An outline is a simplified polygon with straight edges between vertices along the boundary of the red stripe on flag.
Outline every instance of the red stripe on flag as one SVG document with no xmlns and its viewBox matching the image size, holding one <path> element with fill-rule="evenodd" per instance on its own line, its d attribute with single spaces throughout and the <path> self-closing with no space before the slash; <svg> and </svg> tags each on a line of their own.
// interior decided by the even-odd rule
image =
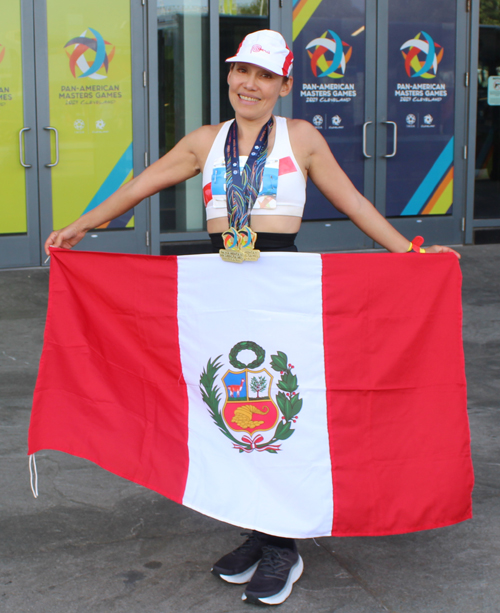
<svg viewBox="0 0 500 613">
<path fill-rule="evenodd" d="M 323 255 L 323 289 L 325 368 L 327 387 L 328 421 L 333 478 L 334 512 L 332 536 L 364 536 L 402 533 L 439 527 L 459 522 L 471 517 L 471 494 L 473 482 L 467 412 L 463 350 L 461 336 L 461 273 L 455 255 L 447 254 L 414 257 L 404 254 L 350 255 Z"/>
<path fill-rule="evenodd" d="M 177 319 L 177 259 L 173 257 L 132 256 L 124 254 L 91 253 L 54 249 L 51 260 L 49 305 L 43 351 L 35 394 L 29 434 L 29 454 L 45 449 L 54 449 L 89 459 L 109 471 L 159 492 L 178 502 L 182 502 L 188 469 L 188 399 L 181 368 Z"/>
</svg>

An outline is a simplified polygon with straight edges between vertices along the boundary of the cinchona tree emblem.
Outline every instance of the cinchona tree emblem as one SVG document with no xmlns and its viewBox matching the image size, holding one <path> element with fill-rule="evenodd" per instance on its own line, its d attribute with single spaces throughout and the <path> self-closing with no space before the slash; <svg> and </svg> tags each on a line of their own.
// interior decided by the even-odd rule
<svg viewBox="0 0 500 613">
<path fill-rule="evenodd" d="M 270 368 L 281 376 L 276 385 L 279 390 L 273 399 L 273 381 L 275 377 L 263 365 L 265 361 L 265 350 L 253 341 L 243 341 L 236 344 L 229 353 L 228 360 L 234 370 L 228 369 L 222 377 L 218 374 L 223 367 L 222 356 L 209 360 L 200 377 L 200 389 L 203 400 L 206 404 L 213 420 L 219 429 L 233 444 L 234 448 L 240 452 L 265 451 L 275 454 L 281 449 L 281 442 L 289 438 L 295 431 L 294 427 L 303 402 L 299 395 L 297 377 L 293 372 L 294 366 L 288 362 L 288 356 L 279 350 L 275 355 L 271 355 Z M 254 352 L 255 359 L 246 365 L 237 358 L 244 349 Z M 225 395 L 225 399 L 220 408 L 223 388 Z"/>
</svg>

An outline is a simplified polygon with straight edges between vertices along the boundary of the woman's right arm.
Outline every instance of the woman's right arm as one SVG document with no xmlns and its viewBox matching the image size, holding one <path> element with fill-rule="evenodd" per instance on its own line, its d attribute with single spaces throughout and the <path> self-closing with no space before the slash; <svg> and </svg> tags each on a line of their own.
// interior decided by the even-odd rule
<svg viewBox="0 0 500 613">
<path fill-rule="evenodd" d="M 204 126 L 186 136 L 165 155 L 146 169 L 139 175 L 121 187 L 95 208 L 62 229 L 54 231 L 50 234 L 45 243 L 45 253 L 50 256 L 49 246 L 57 247 L 70 248 L 77 244 L 85 235 L 87 231 L 94 229 L 109 221 L 125 213 L 146 198 L 166 188 L 186 180 L 198 174 L 201 168 L 200 161 L 203 157 L 203 153 L 206 147 L 210 148 L 210 141 L 213 133 L 212 126 Z"/>
</svg>

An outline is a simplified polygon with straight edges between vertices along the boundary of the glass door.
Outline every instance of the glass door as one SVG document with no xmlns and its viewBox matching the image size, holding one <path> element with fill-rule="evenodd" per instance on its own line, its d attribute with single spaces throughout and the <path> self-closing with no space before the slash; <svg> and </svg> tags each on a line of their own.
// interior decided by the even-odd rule
<svg viewBox="0 0 500 613">
<path fill-rule="evenodd" d="M 337 160 L 357 189 L 373 202 L 374 197 L 374 156 L 366 153 L 369 148 L 374 148 L 376 17 L 373 6 L 363 0 L 348 0 L 342 3 L 341 10 L 335 0 L 293 0 L 293 49 L 294 55 L 293 116 L 311 122 L 324 136 Z M 297 240 L 300 250 L 321 250 L 362 249 L 372 247 L 372 241 L 351 223 L 330 204 L 309 180 L 303 224 Z"/>
<path fill-rule="evenodd" d="M 143 6 L 128 0 L 110 0 L 105 4 L 97 0 L 88 0 L 83 4 L 74 0 L 57 0 L 13 2 L 3 0 L 1 28 L 7 29 L 7 44 L 0 71 L 5 67 L 9 75 L 12 98 L 0 108 L 0 127 L 6 134 L 0 154 L 9 158 L 5 171 L 10 174 L 6 195 L 1 203 L 13 202 L 9 216 L 2 216 L 0 223 L 0 266 L 38 265 L 45 260 L 42 250 L 44 240 L 52 230 L 63 227 L 98 204 L 145 167 L 147 146 L 145 124 L 146 75 L 143 49 L 144 29 L 136 26 L 143 21 Z M 142 253 L 147 251 L 147 208 L 143 206 L 87 234 L 77 249 Z M 18 244 L 15 258 L 6 253 Z M 24 106 L 25 119 L 23 123 L 21 110 Z M 5 12 L 9 17 L 9 24 L 4 19 Z M 16 163 L 11 160 L 15 151 Z"/>
<path fill-rule="evenodd" d="M 172 149 L 185 135 L 210 122 L 210 48 L 208 0 L 186 0 L 173 3 L 168 0 L 157 0 L 155 13 L 150 13 L 152 37 L 157 38 L 157 49 L 151 51 L 150 60 L 157 56 L 158 94 L 158 105 L 151 118 L 152 142 L 157 134 L 159 143 L 157 155 L 162 156 Z M 192 240 L 200 237 L 207 238 L 204 229 L 204 210 L 202 194 L 202 176 L 198 175 L 182 183 L 163 190 L 151 199 L 159 211 L 155 239 L 156 253 L 160 252 L 158 242 L 162 242 L 161 253 L 167 255 L 172 254 L 193 253 Z"/>
<path fill-rule="evenodd" d="M 477 66 L 477 115 L 470 120 L 476 124 L 476 143 L 474 177 L 474 204 L 469 227 L 470 240 L 476 244 L 500 243 L 500 39 L 500 8 L 498 2 L 489 2 L 481 1 L 478 10 L 479 32 Z"/>
<path fill-rule="evenodd" d="M 376 206 L 399 230 L 410 238 L 417 234 L 423 235 L 427 243 L 459 244 L 463 242 L 462 220 L 465 213 L 465 192 L 463 178 L 465 174 L 465 111 L 464 100 L 466 96 L 465 53 L 465 25 L 466 3 L 457 4 L 455 0 L 422 0 L 411 5 L 403 4 L 397 0 L 388 0 L 379 3 L 378 27 L 379 37 L 384 43 L 378 45 L 378 84 L 386 83 L 377 90 L 377 127 L 379 134 L 377 145 L 377 181 Z"/>
<path fill-rule="evenodd" d="M 464 214 L 465 100 L 465 46 L 461 42 L 465 37 L 465 4 L 460 10 L 454 0 L 423 0 L 410 6 L 397 0 L 347 0 L 340 5 L 334 0 L 293 0 L 294 85 L 293 116 L 308 120 L 322 132 L 339 163 L 357 188 L 402 232 L 410 238 L 423 233 L 427 243 L 438 241 L 451 244 L 463 243 L 462 220 Z M 314 243 L 317 249 L 361 249 L 375 245 L 355 228 L 345 222 L 314 186 L 309 185 L 304 225 L 298 238 L 303 249 Z"/>
</svg>

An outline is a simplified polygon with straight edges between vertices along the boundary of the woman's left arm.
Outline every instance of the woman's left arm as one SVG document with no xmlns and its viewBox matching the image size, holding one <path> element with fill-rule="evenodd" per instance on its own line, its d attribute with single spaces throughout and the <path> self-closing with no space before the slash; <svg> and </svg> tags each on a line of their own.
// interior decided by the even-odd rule
<svg viewBox="0 0 500 613">
<path fill-rule="evenodd" d="M 327 143 L 320 133 L 310 124 L 302 121 L 296 126 L 294 142 L 299 143 L 299 150 L 309 177 L 328 200 L 341 212 L 348 216 L 355 225 L 371 238 L 389 251 L 399 253 L 407 252 L 411 242 L 397 231 L 355 187 L 341 168 L 333 156 Z M 437 253 L 450 252 L 455 253 L 460 259 L 460 254 L 451 248 L 438 245 L 425 248 L 426 253 Z"/>
</svg>

